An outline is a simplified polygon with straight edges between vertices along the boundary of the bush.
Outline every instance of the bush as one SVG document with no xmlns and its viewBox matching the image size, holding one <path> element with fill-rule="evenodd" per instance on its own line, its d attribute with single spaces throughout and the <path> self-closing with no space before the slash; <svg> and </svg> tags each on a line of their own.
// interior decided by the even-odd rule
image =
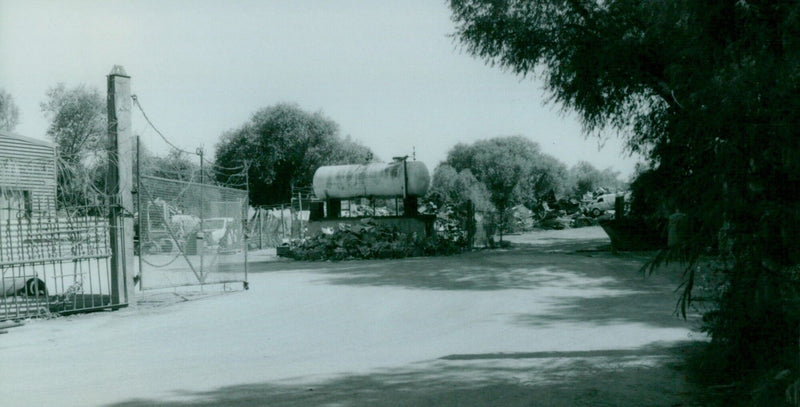
<svg viewBox="0 0 800 407">
<path fill-rule="evenodd" d="M 769 273 L 750 273 L 748 268 L 724 262 L 717 256 L 710 256 L 695 266 L 696 278 L 692 306 L 703 315 L 701 329 L 710 335 L 712 341 L 689 364 L 690 379 L 708 389 L 714 389 L 714 405 L 748 406 L 752 405 L 767 406 L 797 405 L 796 400 L 791 404 L 788 399 L 800 385 L 796 343 L 800 330 L 800 267 L 789 268 Z"/>
</svg>

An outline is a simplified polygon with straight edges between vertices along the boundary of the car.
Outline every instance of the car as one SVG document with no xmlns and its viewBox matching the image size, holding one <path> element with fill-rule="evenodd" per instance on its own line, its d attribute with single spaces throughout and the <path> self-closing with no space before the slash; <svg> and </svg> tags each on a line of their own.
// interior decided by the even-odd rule
<svg viewBox="0 0 800 407">
<path fill-rule="evenodd" d="M 219 218 L 210 218 L 202 220 L 202 231 L 208 245 L 225 245 L 234 243 L 238 240 L 235 232 L 237 224 L 234 218 L 221 217 Z"/>
<path fill-rule="evenodd" d="M 598 217 L 605 212 L 614 209 L 617 194 L 603 194 L 593 199 L 590 203 L 586 205 L 584 212 L 590 214 L 594 217 Z"/>
</svg>

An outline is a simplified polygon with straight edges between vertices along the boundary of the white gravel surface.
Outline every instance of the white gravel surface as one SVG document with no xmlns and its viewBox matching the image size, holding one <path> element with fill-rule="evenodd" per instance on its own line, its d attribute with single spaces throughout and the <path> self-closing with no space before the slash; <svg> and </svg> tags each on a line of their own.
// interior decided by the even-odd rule
<svg viewBox="0 0 800 407">
<path fill-rule="evenodd" d="M 636 351 L 690 339 L 689 324 L 669 322 L 670 307 L 663 310 L 666 318 L 651 322 L 636 315 L 636 299 L 631 312 L 603 302 L 625 297 L 664 296 L 662 303 L 672 305 L 672 288 L 667 282 L 644 281 L 635 274 L 636 263 L 602 254 L 598 260 L 578 254 L 562 255 L 513 250 L 502 252 L 482 252 L 447 258 L 427 258 L 376 262 L 306 263 L 271 262 L 267 271 L 257 263 L 251 267 L 250 291 L 216 294 L 160 306 L 144 305 L 119 311 L 31 321 L 0 337 L 0 382 L 3 388 L 0 406 L 87 406 L 142 401 L 141 405 L 183 401 L 200 403 L 211 391 L 237 385 L 309 386 L 341 378 L 400 371 L 417 372 L 417 380 L 439 379 L 460 382 L 493 377 L 532 385 L 553 380 L 554 370 L 565 378 L 571 373 L 558 369 L 586 350 L 598 352 L 579 359 L 590 362 L 593 370 L 658 364 L 662 353 Z M 609 307 L 607 313 L 586 307 Z M 630 349 L 629 357 L 613 352 Z M 585 272 L 594 265 L 603 272 Z M 589 239 L 600 239 L 592 229 Z"/>
</svg>

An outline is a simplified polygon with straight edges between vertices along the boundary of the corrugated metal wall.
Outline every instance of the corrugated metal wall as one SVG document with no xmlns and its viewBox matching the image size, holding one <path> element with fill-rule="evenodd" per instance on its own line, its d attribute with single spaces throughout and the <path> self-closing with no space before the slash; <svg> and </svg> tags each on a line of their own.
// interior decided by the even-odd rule
<svg viewBox="0 0 800 407">
<path fill-rule="evenodd" d="M 36 211 L 55 212 L 57 182 L 55 156 L 55 149 L 50 143 L 21 136 L 0 129 L 0 190 L 18 191 L 29 191 L 32 209 Z"/>
</svg>

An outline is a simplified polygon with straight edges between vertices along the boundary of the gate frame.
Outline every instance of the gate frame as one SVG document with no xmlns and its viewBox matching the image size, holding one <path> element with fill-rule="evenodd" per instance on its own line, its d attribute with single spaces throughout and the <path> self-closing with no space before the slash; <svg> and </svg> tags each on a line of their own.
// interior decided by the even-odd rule
<svg viewBox="0 0 800 407">
<path fill-rule="evenodd" d="M 249 207 L 249 190 L 241 190 L 223 186 L 201 184 L 188 181 L 149 176 L 139 173 L 137 177 L 138 181 L 138 207 L 139 263 L 139 291 L 155 290 L 179 287 L 198 286 L 202 290 L 203 286 L 209 285 L 242 283 L 244 291 L 249 289 L 248 276 L 248 256 L 249 236 L 247 218 L 246 214 Z M 206 255 L 201 252 L 199 265 L 194 264 L 189 258 L 186 251 L 186 245 L 181 243 L 169 226 L 165 228 L 168 235 L 177 251 L 175 258 L 181 257 L 196 278 L 197 282 L 167 286 L 157 286 L 147 287 L 144 281 L 148 278 L 144 269 L 145 264 L 158 268 L 144 259 L 148 254 L 145 248 L 145 238 L 149 238 L 150 230 L 148 225 L 148 233 L 142 233 L 142 227 L 150 222 L 150 214 L 145 208 L 155 203 L 154 195 L 148 184 L 147 180 L 172 184 L 185 184 L 184 188 L 195 184 L 203 196 L 202 191 L 212 188 L 218 191 L 229 191 L 243 195 L 239 214 L 235 218 L 236 222 L 241 222 L 241 246 L 243 257 L 242 264 L 243 278 L 238 279 L 219 281 L 206 281 L 207 277 L 215 271 L 207 269 L 203 262 Z M 200 206 L 204 207 L 205 203 L 216 201 L 206 201 L 202 195 Z M 201 228 L 204 219 L 199 218 Z M 170 221 L 168 219 L 164 219 L 165 224 Z"/>
</svg>

